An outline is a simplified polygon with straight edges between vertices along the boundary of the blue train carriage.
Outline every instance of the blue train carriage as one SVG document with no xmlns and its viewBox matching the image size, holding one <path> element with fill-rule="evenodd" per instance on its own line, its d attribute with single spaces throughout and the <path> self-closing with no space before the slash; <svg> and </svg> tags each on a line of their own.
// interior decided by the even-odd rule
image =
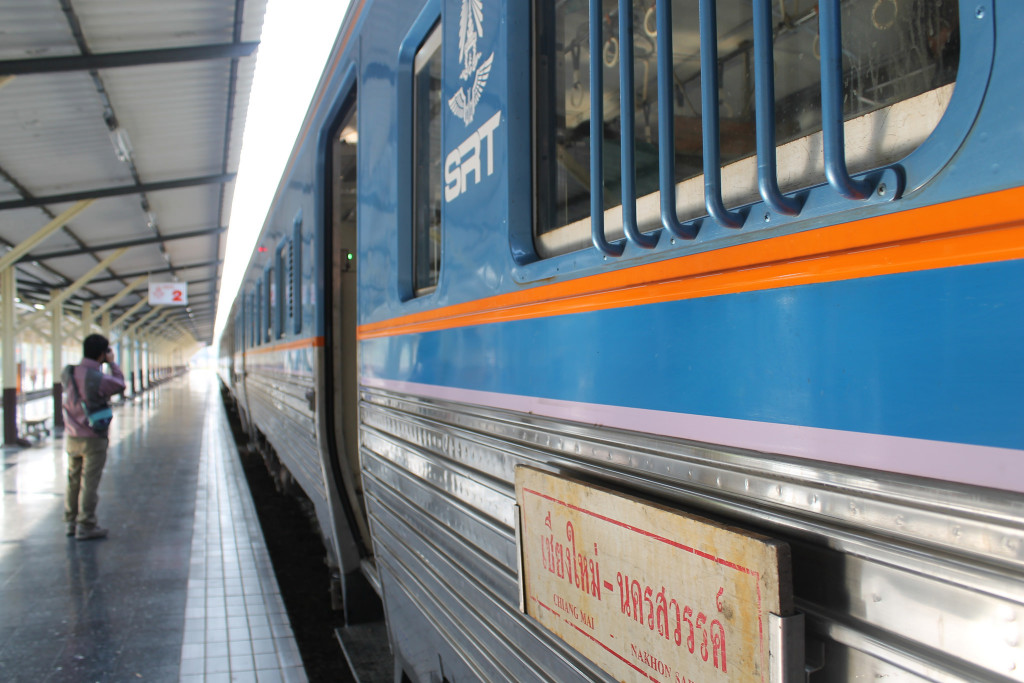
<svg viewBox="0 0 1024 683">
<path fill-rule="evenodd" d="M 342 376 L 329 382 L 332 365 L 324 356 L 325 338 L 335 340 L 325 319 L 342 320 L 341 299 L 331 297 L 323 282 L 324 273 L 341 272 L 331 264 L 318 261 L 325 252 L 321 213 L 324 194 L 318 185 L 324 161 L 315 154 L 322 142 L 317 136 L 313 107 L 270 208 L 221 339 L 221 374 L 252 448 L 263 458 L 279 492 L 297 497 L 308 505 L 326 547 L 326 560 L 333 573 L 329 596 L 337 607 L 357 611 L 349 618 L 352 622 L 380 618 L 379 597 L 364 605 L 363 598 L 377 594 L 368 584 L 360 564 L 373 555 L 367 550 L 368 536 L 361 507 L 355 422 L 348 430 L 354 440 L 347 447 L 342 441 Z M 351 301 L 344 302 L 345 315 L 354 315 L 354 285 Z M 329 80 L 320 85 L 318 100 L 323 98 Z M 345 352 L 353 356 L 354 332 Z M 355 401 L 346 395 L 346 406 L 355 406 Z M 354 379 L 344 376 L 354 388 Z"/>
<path fill-rule="evenodd" d="M 815 682 L 880 677 L 898 680 L 1024 680 L 1021 646 L 1024 410 L 1024 319 L 1020 69 L 1024 50 L 1013 29 L 1024 24 L 1024 6 L 1014 2 L 679 0 L 675 3 L 431 1 L 354 2 L 291 160 L 236 307 L 243 319 L 236 368 L 247 415 L 274 459 L 315 504 L 350 622 L 372 617 L 379 595 L 398 674 L 413 680 L 780 680 L 780 657 Z M 604 501 L 603 516 L 616 519 L 628 509 L 681 511 L 706 529 L 736 528 L 777 551 L 784 631 L 801 614 L 804 627 L 750 652 L 749 632 L 709 631 L 713 616 L 751 609 L 728 594 L 715 594 L 686 639 L 670 636 L 668 607 L 631 604 L 605 565 L 606 606 L 647 635 L 594 630 L 576 615 L 569 589 L 548 597 L 530 594 L 530 532 L 515 485 L 537 469 Z M 571 641 L 532 608 L 540 602 L 589 641 Z M 656 596 L 687 590 L 690 574 L 647 585 Z M 671 645 L 664 655 L 643 644 L 652 633 Z M 301 316 L 284 313 L 297 290 Z M 654 562 L 636 571 L 664 572 L 666 562 Z M 295 267 L 283 255 L 301 241 Z M 568 526 L 549 542 L 567 546 Z"/>
</svg>

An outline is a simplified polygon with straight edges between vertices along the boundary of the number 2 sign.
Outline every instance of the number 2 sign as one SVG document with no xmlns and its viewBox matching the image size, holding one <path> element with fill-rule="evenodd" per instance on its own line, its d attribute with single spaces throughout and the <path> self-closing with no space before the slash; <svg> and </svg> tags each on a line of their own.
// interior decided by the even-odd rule
<svg viewBox="0 0 1024 683">
<path fill-rule="evenodd" d="M 188 304 L 187 287 L 187 282 L 177 282 L 155 283 L 150 282 L 149 285 L 149 302 L 151 306 L 160 305 L 183 306 Z"/>
</svg>

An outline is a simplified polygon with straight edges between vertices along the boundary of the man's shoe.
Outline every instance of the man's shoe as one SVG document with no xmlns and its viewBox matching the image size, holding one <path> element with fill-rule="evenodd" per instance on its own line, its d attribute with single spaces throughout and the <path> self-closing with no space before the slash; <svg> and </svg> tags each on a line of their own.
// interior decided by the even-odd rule
<svg viewBox="0 0 1024 683">
<path fill-rule="evenodd" d="M 108 529 L 97 526 L 91 527 L 79 527 L 75 535 L 76 539 L 80 541 L 85 540 L 90 540 L 104 538 L 108 535 Z"/>
<path fill-rule="evenodd" d="M 66 525 L 66 535 L 69 537 L 76 535 L 76 522 L 67 522 Z"/>
</svg>

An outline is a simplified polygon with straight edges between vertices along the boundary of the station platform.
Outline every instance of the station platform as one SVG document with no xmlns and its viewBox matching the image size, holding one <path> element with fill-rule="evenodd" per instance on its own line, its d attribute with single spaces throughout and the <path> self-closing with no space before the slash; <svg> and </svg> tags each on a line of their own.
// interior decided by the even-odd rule
<svg viewBox="0 0 1024 683">
<path fill-rule="evenodd" d="M 97 512 L 99 524 L 111 531 L 106 539 L 79 541 L 65 536 L 63 517 L 66 459 L 61 438 L 44 439 L 34 448 L 3 450 L 3 493 L 0 497 L 0 681 L 95 681 L 307 681 L 306 676 L 226 418 L 215 373 L 195 370 L 116 408 Z"/>
</svg>

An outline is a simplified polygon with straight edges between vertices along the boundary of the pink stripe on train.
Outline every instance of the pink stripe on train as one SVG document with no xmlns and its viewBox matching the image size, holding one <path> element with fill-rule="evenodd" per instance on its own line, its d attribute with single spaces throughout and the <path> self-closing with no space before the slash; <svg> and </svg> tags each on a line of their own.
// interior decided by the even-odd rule
<svg viewBox="0 0 1024 683">
<path fill-rule="evenodd" d="M 865 433 L 594 404 L 581 403 L 362 377 L 365 386 L 437 399 L 467 403 L 604 427 L 609 427 L 819 461 L 1024 493 L 1024 451 L 1012 449 Z"/>
</svg>

